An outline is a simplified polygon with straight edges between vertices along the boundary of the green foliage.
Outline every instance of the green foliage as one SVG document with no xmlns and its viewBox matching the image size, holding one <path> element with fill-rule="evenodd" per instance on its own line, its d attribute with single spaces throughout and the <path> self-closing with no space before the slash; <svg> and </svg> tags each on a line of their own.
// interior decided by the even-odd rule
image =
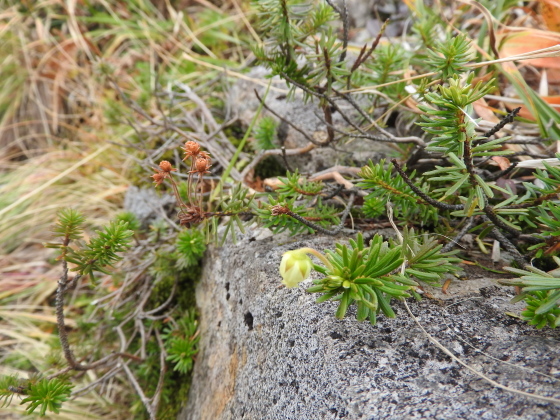
<svg viewBox="0 0 560 420">
<path fill-rule="evenodd" d="M 65 209 L 61 209 L 57 214 L 57 220 L 56 224 L 52 230 L 54 237 L 64 238 L 65 241 L 80 239 L 83 232 L 84 217 L 76 210 L 69 208 Z"/>
<path fill-rule="evenodd" d="M 190 310 L 184 317 L 177 321 L 177 327 L 169 327 L 165 329 L 163 336 L 167 356 L 166 360 L 170 361 L 174 366 L 173 370 L 178 371 L 184 375 L 191 370 L 194 362 L 194 358 L 198 351 L 197 347 L 200 337 L 198 333 L 198 323 L 194 310 Z"/>
<path fill-rule="evenodd" d="M 96 231 L 96 236 L 92 238 L 85 248 L 70 253 L 66 258 L 67 261 L 77 265 L 71 271 L 76 271 L 83 275 L 89 275 L 93 277 L 94 271 L 110 274 L 106 268 L 123 258 L 116 254 L 126 251 L 130 246 L 130 238 L 134 233 L 128 229 L 128 223 L 123 221 L 113 221 L 102 230 Z"/>
<path fill-rule="evenodd" d="M 323 189 L 323 183 L 310 181 L 300 175 L 298 169 L 293 173 L 287 172 L 287 176 L 278 178 L 282 185 L 280 185 L 276 191 L 282 198 L 297 198 L 303 195 L 309 197 L 319 195 Z"/>
<path fill-rule="evenodd" d="M 420 104 L 419 108 L 427 114 L 421 117 L 425 121 L 417 124 L 427 133 L 435 136 L 428 145 L 426 150 L 432 152 L 452 153 L 462 158 L 464 154 L 464 143 L 483 139 L 475 134 L 476 122 L 470 116 L 473 111 L 473 103 L 487 94 L 491 87 L 490 83 L 485 84 L 478 82 L 475 86 L 471 86 L 474 76 L 471 72 L 464 81 L 456 75 L 448 80 L 449 86 L 438 85 L 438 92 L 430 92 L 425 94 L 425 99 L 428 104 Z M 478 151 L 478 156 L 488 156 L 493 155 L 488 153 L 480 154 L 489 149 L 497 149 L 500 143 L 487 142 L 482 150 Z"/>
<path fill-rule="evenodd" d="M 320 196 L 324 188 L 322 182 L 312 182 L 301 176 L 297 170 L 293 173 L 287 172 L 287 177 L 278 177 L 281 184 L 275 192 L 267 195 L 267 205 L 263 201 L 254 202 L 252 209 L 264 227 L 271 229 L 275 234 L 288 230 L 293 235 L 300 233 L 314 233 L 316 229 L 304 224 L 289 214 L 290 212 L 321 227 L 328 228 L 339 223 L 338 210 L 332 206 L 324 205 Z"/>
<path fill-rule="evenodd" d="M 277 146 L 275 144 L 277 136 L 277 130 L 278 124 L 274 118 L 269 116 L 267 116 L 260 119 L 257 124 L 254 131 L 254 143 L 256 151 L 273 149 Z"/>
<path fill-rule="evenodd" d="M 268 228 L 275 233 L 280 233 L 288 230 L 292 236 L 301 233 L 314 233 L 315 231 L 312 227 L 305 225 L 288 214 L 275 212 L 275 208 L 279 207 L 287 210 L 319 226 L 327 228 L 331 226 L 339 223 L 338 212 L 335 208 L 322 204 L 322 200 L 318 198 L 316 203 L 312 206 L 299 205 L 295 203 L 296 198 L 288 199 L 280 197 L 276 199 L 269 197 L 268 204 L 256 203 L 253 207 L 253 211 L 259 218 L 264 227 Z"/>
<path fill-rule="evenodd" d="M 127 223 L 128 225 L 128 229 L 134 232 L 138 232 L 140 229 L 140 223 L 136 216 L 131 212 L 122 212 L 118 214 L 117 213 L 116 219 L 117 221 L 121 221 Z"/>
<path fill-rule="evenodd" d="M 462 259 L 453 257 L 458 251 L 446 252 L 441 252 L 442 246 L 434 237 L 427 234 L 415 235 L 414 229 L 410 229 L 405 228 L 403 232 L 403 255 L 407 263 L 404 274 L 409 277 L 414 278 L 421 282 L 436 286 L 441 279 L 446 275 L 456 273 L 459 269 L 458 264 Z"/>
<path fill-rule="evenodd" d="M 546 292 L 542 291 L 536 291 L 523 297 L 527 305 L 527 307 L 521 313 L 522 318 L 527 321 L 529 325 L 533 325 L 538 329 L 544 328 L 547 324 L 550 328 L 557 328 L 560 324 L 560 308 L 558 305 L 558 301 L 560 298 L 560 290 Z"/>
<path fill-rule="evenodd" d="M 30 382 L 30 383 L 26 390 L 27 396 L 21 402 L 21 404 L 29 403 L 26 410 L 28 414 L 32 414 L 39 407 L 39 415 L 44 416 L 48 410 L 58 414 L 63 402 L 67 400 L 70 396 L 71 391 L 73 387 L 68 381 L 57 378 L 51 379 L 41 379 L 36 382 Z"/>
<path fill-rule="evenodd" d="M 222 194 L 220 200 L 216 206 L 218 210 L 217 215 L 228 216 L 225 229 L 221 239 L 218 243 L 223 244 L 227 238 L 229 233 L 233 242 L 236 242 L 236 227 L 244 234 L 244 229 L 240 214 L 248 211 L 253 201 L 254 197 L 241 183 L 237 183 L 230 191 L 229 194 Z M 218 242 L 218 220 L 214 217 L 211 222 L 215 240 Z"/>
<path fill-rule="evenodd" d="M 477 136 L 475 131 L 476 123 L 469 115 L 472 111 L 472 104 L 486 94 L 490 88 L 488 83 L 485 87 L 480 81 L 474 86 L 470 85 L 475 74 L 470 73 L 463 82 L 456 76 L 449 80 L 449 87 L 439 86 L 439 92 L 425 93 L 425 99 L 430 105 L 419 106 L 427 115 L 422 116 L 424 122 L 418 123 L 427 133 L 435 136 L 425 150 L 444 153 L 451 166 L 436 166 L 435 170 L 429 171 L 424 174 L 430 182 L 438 183 L 441 187 L 433 191 L 440 196 L 439 200 L 458 195 L 459 200 L 466 208 L 451 214 L 466 217 L 481 213 L 494 196 L 494 189 L 509 198 L 494 206 L 497 219 L 514 229 L 519 229 L 518 225 L 512 220 L 511 216 L 523 216 L 528 212 L 524 209 L 507 207 L 520 201 L 508 191 L 500 187 L 494 182 L 487 182 L 473 169 L 473 159 L 510 154 L 508 150 L 501 150 L 506 137 L 488 141 L 483 137 Z"/>
<path fill-rule="evenodd" d="M 180 269 L 184 269 L 198 264 L 206 249 L 206 243 L 204 234 L 199 230 L 195 228 L 192 228 L 181 231 L 177 236 L 175 245 L 177 254 L 178 256 L 176 265 Z"/>
<path fill-rule="evenodd" d="M 439 215 L 437 209 L 420 199 L 405 182 L 400 176 L 394 176 L 392 162 L 385 167 L 385 160 L 381 160 L 378 164 L 374 164 L 370 161 L 369 165 L 363 167 L 358 175 L 362 180 L 356 186 L 363 189 L 369 190 L 369 194 L 365 197 L 364 204 L 364 213 L 370 217 L 376 217 L 384 213 L 387 203 L 391 202 L 393 209 L 395 218 L 406 223 L 413 221 L 423 224 L 428 222 L 437 223 Z M 427 183 L 421 183 L 420 187 L 424 193 L 429 194 L 429 188 Z M 410 176 L 413 180 L 416 172 L 412 172 Z"/>
<path fill-rule="evenodd" d="M 513 303 L 524 299 L 528 307 L 521 313 L 522 318 L 528 321 L 529 324 L 541 328 L 547 325 L 553 329 L 560 325 L 560 268 L 547 272 L 543 271 L 531 266 L 526 266 L 524 270 L 509 267 L 505 269 L 521 277 L 517 279 L 509 279 L 499 280 L 500 284 L 511 286 L 517 286 L 521 288 L 522 293 L 514 298 Z M 556 264 L 560 267 L 560 258 L 553 257 Z"/>
<path fill-rule="evenodd" d="M 449 35 L 446 40 L 440 43 L 432 50 L 428 50 L 429 60 L 428 65 L 441 74 L 441 77 L 445 79 L 463 73 L 467 70 L 466 65 L 472 57 L 470 50 L 470 42 L 465 35 L 459 35 L 453 36 Z"/>
<path fill-rule="evenodd" d="M 312 65 L 307 75 L 306 83 L 312 86 L 316 86 L 326 81 L 327 87 L 327 94 L 331 93 L 330 89 L 336 81 L 342 86 L 345 82 L 344 78 L 350 74 L 344 61 L 340 61 L 339 59 L 343 51 L 342 43 L 337 40 L 336 36 L 333 35 L 332 28 L 329 28 L 328 32 L 321 34 L 321 38 L 315 42 L 315 52 L 306 55 L 306 57 Z"/>
<path fill-rule="evenodd" d="M 392 298 L 401 299 L 412 296 L 418 284 L 413 278 L 431 283 L 440 279 L 444 274 L 456 272 L 458 259 L 454 258 L 448 253 L 440 253 L 441 245 L 435 246 L 435 241 L 423 236 L 421 240 L 414 236 L 414 232 L 405 231 L 402 244 L 384 241 L 381 235 L 375 235 L 371 241 L 369 246 L 365 246 L 362 235 L 358 234 L 357 240 L 350 240 L 350 247 L 336 243 L 336 251 L 325 250 L 330 266 L 322 267 L 314 264 L 315 270 L 326 276 L 321 279 L 312 281 L 315 285 L 306 290 L 311 293 L 324 293 L 316 301 L 321 302 L 329 300 L 339 301 L 339 305 L 336 314 L 337 318 L 344 318 L 351 303 L 357 302 L 357 318 L 360 322 L 369 318 L 371 324 L 375 325 L 378 313 L 382 312 L 388 317 L 392 318 L 396 316 L 390 304 Z"/>
<path fill-rule="evenodd" d="M 7 375 L 5 376 L 0 376 L 0 408 L 8 406 L 11 402 L 15 394 L 23 394 L 26 388 L 22 385 L 22 381 L 18 379 L 16 375 Z"/>
<path fill-rule="evenodd" d="M 399 80 L 403 77 L 404 70 L 408 67 L 408 55 L 406 51 L 399 46 L 392 44 L 381 44 L 376 49 L 372 56 L 372 60 L 367 60 L 365 66 L 369 71 L 359 73 L 362 77 L 353 79 L 358 86 L 379 85 Z M 380 91 L 385 93 L 395 100 L 404 94 L 405 82 L 379 88 Z"/>
<path fill-rule="evenodd" d="M 344 78 L 350 74 L 344 61 L 339 59 L 344 52 L 343 45 L 337 38 L 329 24 L 338 16 L 330 6 L 321 1 L 301 2 L 297 0 L 261 0 L 256 3 L 259 13 L 259 27 L 264 37 L 268 37 L 268 42 L 265 47 L 256 46 L 253 50 L 256 58 L 264 65 L 271 69 L 273 75 L 288 76 L 293 80 L 312 89 L 324 83 L 328 94 L 334 85 L 341 86 L 345 84 Z M 291 86 L 289 97 L 293 96 L 296 86 Z M 304 92 L 304 99 L 307 100 L 311 97 L 308 92 Z"/>
</svg>

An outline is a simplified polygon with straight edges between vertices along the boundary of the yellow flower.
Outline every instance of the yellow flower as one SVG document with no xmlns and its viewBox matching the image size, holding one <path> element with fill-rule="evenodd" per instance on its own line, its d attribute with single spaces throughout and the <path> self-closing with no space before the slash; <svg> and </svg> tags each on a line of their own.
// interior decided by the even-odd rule
<svg viewBox="0 0 560 420">
<path fill-rule="evenodd" d="M 282 284 L 289 288 L 297 287 L 299 283 L 303 281 L 309 277 L 313 264 L 310 258 L 306 253 L 307 249 L 298 249 L 300 250 L 295 250 L 284 253 L 280 266 L 280 273 L 283 278 Z"/>
</svg>

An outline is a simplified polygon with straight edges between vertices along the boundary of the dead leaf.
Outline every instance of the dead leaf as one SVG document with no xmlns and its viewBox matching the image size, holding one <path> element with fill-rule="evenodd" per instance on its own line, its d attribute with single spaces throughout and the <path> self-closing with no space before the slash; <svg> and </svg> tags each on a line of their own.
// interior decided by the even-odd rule
<svg viewBox="0 0 560 420">
<path fill-rule="evenodd" d="M 494 123 L 499 123 L 499 119 L 494 113 L 495 108 L 491 107 L 483 97 L 473 103 L 473 107 L 478 116 L 487 121 Z"/>
<path fill-rule="evenodd" d="M 503 33 L 505 40 L 502 44 L 500 51 L 501 57 L 504 58 L 527 53 L 537 50 L 554 46 L 560 44 L 560 34 L 554 32 L 534 31 L 523 31 L 512 33 Z M 549 82 L 560 82 L 560 57 L 546 57 L 524 60 L 518 64 L 519 66 L 530 65 L 540 68 L 550 69 L 548 76 Z"/>
<path fill-rule="evenodd" d="M 548 29 L 556 32 L 560 32 L 560 0 L 539 0 L 540 6 L 540 12 L 543 19 Z"/>
<path fill-rule="evenodd" d="M 501 170 L 505 170 L 506 169 L 511 165 L 509 159 L 499 156 L 495 156 L 491 159 L 497 163 Z"/>
</svg>

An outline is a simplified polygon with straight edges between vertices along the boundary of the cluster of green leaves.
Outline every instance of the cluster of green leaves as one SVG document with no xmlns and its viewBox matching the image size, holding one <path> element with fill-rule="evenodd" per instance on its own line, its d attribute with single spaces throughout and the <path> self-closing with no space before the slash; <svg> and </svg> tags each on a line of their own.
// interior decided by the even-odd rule
<svg viewBox="0 0 560 420">
<path fill-rule="evenodd" d="M 193 228 L 189 229 L 185 229 L 178 234 L 176 240 L 175 245 L 177 256 L 177 262 L 176 264 L 179 269 L 183 269 L 197 265 L 202 258 L 206 248 L 206 239 L 204 234 L 198 229 Z"/>
<path fill-rule="evenodd" d="M 167 355 L 166 360 L 170 361 L 174 366 L 173 370 L 186 374 L 192 369 L 194 361 L 194 357 L 198 351 L 197 346 L 200 339 L 198 332 L 198 322 L 196 319 L 196 314 L 194 310 L 190 310 L 182 318 L 177 321 L 177 325 L 169 327 L 164 330 L 163 338 Z"/>
<path fill-rule="evenodd" d="M 443 79 L 448 79 L 454 75 L 464 73 L 467 69 L 466 65 L 472 57 L 470 42 L 465 35 L 460 35 L 454 36 L 448 35 L 446 39 L 442 42 L 438 43 L 434 49 L 428 49 L 429 58 L 427 62 L 428 66 L 436 69 Z"/>
<path fill-rule="evenodd" d="M 53 378 L 49 379 L 32 376 L 28 379 L 22 379 L 10 374 L 10 376 L 0 376 L 0 408 L 8 406 L 12 401 L 15 395 L 20 396 L 20 405 L 25 405 L 26 413 L 29 415 L 33 414 L 38 409 L 39 416 L 45 416 L 48 411 L 58 414 L 62 406 L 63 402 L 69 399 L 73 386 L 67 379 L 61 378 Z"/>
<path fill-rule="evenodd" d="M 295 198 L 269 197 L 267 203 L 258 202 L 253 207 L 253 212 L 256 214 L 263 226 L 275 233 L 280 233 L 288 230 L 292 236 L 301 233 L 313 233 L 316 231 L 311 227 L 302 223 L 293 217 L 287 214 L 275 214 L 274 207 L 278 206 L 289 209 L 292 213 L 312 222 L 316 225 L 326 228 L 328 228 L 339 223 L 338 210 L 331 206 L 323 205 L 321 198 L 317 198 L 313 205 L 297 204 Z"/>
<path fill-rule="evenodd" d="M 515 297 L 511 302 L 516 302 L 524 300 L 527 305 L 526 309 L 521 314 L 522 318 L 528 321 L 529 324 L 541 328 L 548 326 L 552 328 L 557 328 L 560 324 L 560 268 L 547 272 L 543 271 L 531 266 L 527 266 L 525 270 L 508 267 L 507 270 L 512 273 L 521 276 L 517 279 L 510 279 L 498 280 L 503 285 L 520 287 L 522 293 Z M 560 267 L 560 257 L 553 257 L 556 264 Z"/>
<path fill-rule="evenodd" d="M 94 279 L 94 272 L 109 274 L 108 268 L 121 259 L 118 254 L 126 251 L 130 246 L 130 239 L 135 233 L 128 229 L 128 223 L 124 220 L 112 221 L 101 230 L 96 231 L 96 236 L 90 239 L 89 243 L 84 245 L 79 242 L 83 233 L 83 216 L 74 209 L 64 209 L 59 212 L 58 221 L 53 231 L 55 237 L 62 238 L 63 243 L 46 243 L 45 247 L 60 249 L 65 260 L 77 266 L 72 269 L 82 275 L 89 275 Z M 73 248 L 67 246 L 71 240 L 78 241 L 80 246 Z"/>
<path fill-rule="evenodd" d="M 257 151 L 274 149 L 276 147 L 275 143 L 277 136 L 277 128 L 278 124 L 274 118 L 270 116 L 265 116 L 259 120 L 254 130 L 254 146 Z"/>
<path fill-rule="evenodd" d="M 215 217 L 211 218 L 211 223 L 205 226 L 212 229 L 208 232 L 213 234 L 215 242 L 223 244 L 229 235 L 234 242 L 236 241 L 236 227 L 244 234 L 243 222 L 240 217 L 241 214 L 248 212 L 252 205 L 254 199 L 254 195 L 249 193 L 248 189 L 239 183 L 232 188 L 229 193 L 222 193 L 219 201 L 216 205 L 217 210 L 216 215 L 228 217 L 221 239 L 222 240 L 218 240 L 218 219 Z"/>
<path fill-rule="evenodd" d="M 355 186 L 369 191 L 369 194 L 365 197 L 363 211 L 366 216 L 374 218 L 381 216 L 385 212 L 388 201 L 393 206 L 394 216 L 397 220 L 406 223 L 414 222 L 421 225 L 429 223 L 437 224 L 439 218 L 443 216 L 437 209 L 425 202 L 413 192 L 409 185 L 401 178 L 393 175 L 393 163 L 385 164 L 385 160 L 381 160 L 379 163 L 375 164 L 371 162 L 366 167 L 365 165 L 357 175 L 363 179 Z M 420 181 L 419 187 L 425 194 L 429 194 L 429 185 L 425 182 Z M 415 179 L 415 171 L 410 174 L 411 179 Z"/>
<path fill-rule="evenodd" d="M 377 46 L 374 53 L 375 59 L 365 61 L 365 65 L 363 71 L 354 72 L 352 78 L 353 84 L 358 87 L 372 85 L 381 85 L 402 79 L 404 72 L 409 67 L 410 54 L 404 49 L 397 45 L 391 44 L 382 44 Z M 400 83 L 392 84 L 388 86 L 380 87 L 379 91 L 395 99 L 405 95 L 404 89 L 407 83 L 402 82 Z"/>
<path fill-rule="evenodd" d="M 297 170 L 293 173 L 287 172 L 287 176 L 278 178 L 281 184 L 274 193 L 267 194 L 267 204 L 262 199 L 254 203 L 252 209 L 264 227 L 271 229 L 276 234 L 287 230 L 293 235 L 300 233 L 315 233 L 314 229 L 287 214 L 276 214 L 273 208 L 280 207 L 288 209 L 293 213 L 321 227 L 328 228 L 339 223 L 338 210 L 332 206 L 323 204 L 321 195 L 324 188 L 322 182 L 314 182 L 304 179 Z"/>
<path fill-rule="evenodd" d="M 286 177 L 280 177 L 278 178 L 281 184 L 276 191 L 278 194 L 286 198 L 291 197 L 296 197 L 300 195 L 307 196 L 317 196 L 323 191 L 324 187 L 323 183 L 319 181 L 320 182 L 309 181 L 300 175 L 298 170 L 292 173 L 288 172 Z"/>
<path fill-rule="evenodd" d="M 72 386 L 68 381 L 58 378 L 54 378 L 52 379 L 41 379 L 35 382 L 30 382 L 28 387 L 26 396 L 21 402 L 21 404 L 29 403 L 26 413 L 31 414 L 39 407 L 39 415 L 44 416 L 48 410 L 58 414 L 63 402 L 69 399 L 72 387 Z"/>
<path fill-rule="evenodd" d="M 331 266 L 314 265 L 314 269 L 324 275 L 324 278 L 312 281 L 315 285 L 306 290 L 311 293 L 324 293 L 317 299 L 317 303 L 329 300 L 339 301 L 336 317 L 343 318 L 346 314 L 348 309 L 355 301 L 357 305 L 356 317 L 360 322 L 368 318 L 372 326 L 376 324 L 377 316 L 381 311 L 388 317 L 393 318 L 397 316 L 391 306 L 391 298 L 402 299 L 413 296 L 419 297 L 414 289 L 419 285 L 418 281 L 432 284 L 439 281 L 445 274 L 456 272 L 459 260 L 450 253 L 440 253 L 441 247 L 436 241 L 425 236 L 415 236 L 413 230 L 409 231 L 405 230 L 401 243 L 384 241 L 381 235 L 376 234 L 367 247 L 362 237 L 359 233 L 356 240 L 350 240 L 350 246 L 337 244 L 335 251 L 325 251 Z"/>
<path fill-rule="evenodd" d="M 423 174 L 428 181 L 438 185 L 431 193 L 423 186 L 423 193 L 440 201 L 464 205 L 463 209 L 450 212 L 450 216 L 460 218 L 487 214 L 489 205 L 499 223 L 513 231 L 532 229 L 540 242 L 529 247 L 536 258 L 557 255 L 560 233 L 560 208 L 556 200 L 560 187 L 560 169 L 544 162 L 545 169 L 537 169 L 534 174 L 537 179 L 536 183 L 524 183 L 526 193 L 521 197 L 491 181 L 486 181 L 474 164 L 495 156 L 507 155 L 510 151 L 501 149 L 507 137 L 490 140 L 475 134 L 476 122 L 469 117 L 473 102 L 482 97 L 489 89 L 480 84 L 472 85 L 473 75 L 469 74 L 463 81 L 456 76 L 448 80 L 448 86 L 438 86 L 438 90 L 424 94 L 425 103 L 419 106 L 425 112 L 419 125 L 429 134 L 434 136 L 427 146 L 427 150 L 442 153 L 449 164 Z M 531 325 L 544 326 L 557 326 L 555 315 L 558 308 L 556 294 L 560 292 L 560 284 L 551 281 L 541 283 L 534 277 L 527 277 L 525 271 L 512 269 L 512 273 L 523 276 L 521 280 L 508 283 L 519 285 L 526 284 L 525 292 L 515 300 L 525 299 L 528 307 L 523 316 Z M 475 229 L 481 229 L 477 239 L 481 240 L 494 228 L 494 224 L 486 222 Z M 391 197 L 402 202 L 402 194 L 391 192 Z M 374 172 L 371 168 L 363 172 L 371 178 Z M 435 212 L 441 216 L 441 209 Z M 538 276 L 542 276 L 543 272 L 538 271 Z M 409 194 L 409 189 L 401 189 Z"/>
<path fill-rule="evenodd" d="M 48 243 L 44 246 L 60 250 L 61 258 L 77 266 L 71 270 L 77 271 L 80 276 L 89 275 L 93 280 L 94 272 L 109 273 L 109 269 L 118 261 L 122 259 L 121 253 L 127 250 L 130 246 L 130 238 L 134 233 L 128 229 L 129 223 L 126 219 L 131 219 L 130 215 L 123 215 L 122 219 L 113 221 L 93 236 L 88 243 L 83 243 L 84 227 L 85 218 L 75 209 L 61 209 L 58 214 L 58 218 L 53 230 L 54 236 L 61 239 L 60 243 Z M 0 378 L 0 398 L 3 407 L 11 402 L 15 393 L 24 396 L 20 403 L 27 404 L 26 410 L 29 415 L 37 410 L 40 416 L 44 416 L 47 411 L 59 413 L 62 403 L 68 399 L 73 387 L 66 378 L 57 377 L 49 379 L 32 377 L 28 380 L 19 380 L 14 377 L 7 376 Z"/>
<path fill-rule="evenodd" d="M 271 69 L 273 75 L 288 75 L 292 79 L 306 86 L 313 87 L 326 82 L 327 92 L 331 89 L 335 83 L 344 84 L 343 78 L 350 74 L 340 57 L 345 50 L 333 32 L 330 25 L 338 16 L 329 5 L 321 1 L 315 1 L 304 3 L 297 0 L 260 0 L 256 5 L 260 17 L 259 28 L 268 41 L 266 45 L 253 48 L 257 60 Z M 295 92 L 295 87 L 291 85 L 290 96 Z M 304 94 L 307 100 L 308 95 Z"/>
</svg>

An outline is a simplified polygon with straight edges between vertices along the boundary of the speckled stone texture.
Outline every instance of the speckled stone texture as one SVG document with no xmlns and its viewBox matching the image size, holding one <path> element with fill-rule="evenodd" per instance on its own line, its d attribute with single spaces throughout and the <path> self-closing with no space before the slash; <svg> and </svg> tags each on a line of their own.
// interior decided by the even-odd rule
<svg viewBox="0 0 560 420">
<path fill-rule="evenodd" d="M 352 419 L 560 419 L 560 406 L 537 401 L 494 388 L 459 365 L 429 342 L 401 305 L 396 303 L 397 319 L 380 318 L 376 326 L 358 322 L 352 317 L 337 321 L 334 316 L 335 303 L 314 304 L 315 296 L 306 293 L 304 288 L 288 289 L 281 287 L 278 266 L 283 252 L 305 246 L 312 246 L 321 250 L 332 246 L 333 238 L 312 236 L 293 238 L 267 237 L 260 229 L 247 233 L 236 245 L 211 249 L 206 256 L 203 277 L 197 288 L 197 298 L 201 315 L 201 349 L 196 361 L 192 387 L 187 405 L 179 416 L 180 420 Z M 519 311 L 520 307 L 511 305 L 512 289 L 495 286 L 489 279 L 473 279 L 452 283 L 447 296 L 433 292 L 436 298 L 410 303 L 411 309 L 426 329 L 459 357 L 491 378 L 507 386 L 560 399 L 559 331 L 538 331 L 503 313 Z"/>
</svg>

